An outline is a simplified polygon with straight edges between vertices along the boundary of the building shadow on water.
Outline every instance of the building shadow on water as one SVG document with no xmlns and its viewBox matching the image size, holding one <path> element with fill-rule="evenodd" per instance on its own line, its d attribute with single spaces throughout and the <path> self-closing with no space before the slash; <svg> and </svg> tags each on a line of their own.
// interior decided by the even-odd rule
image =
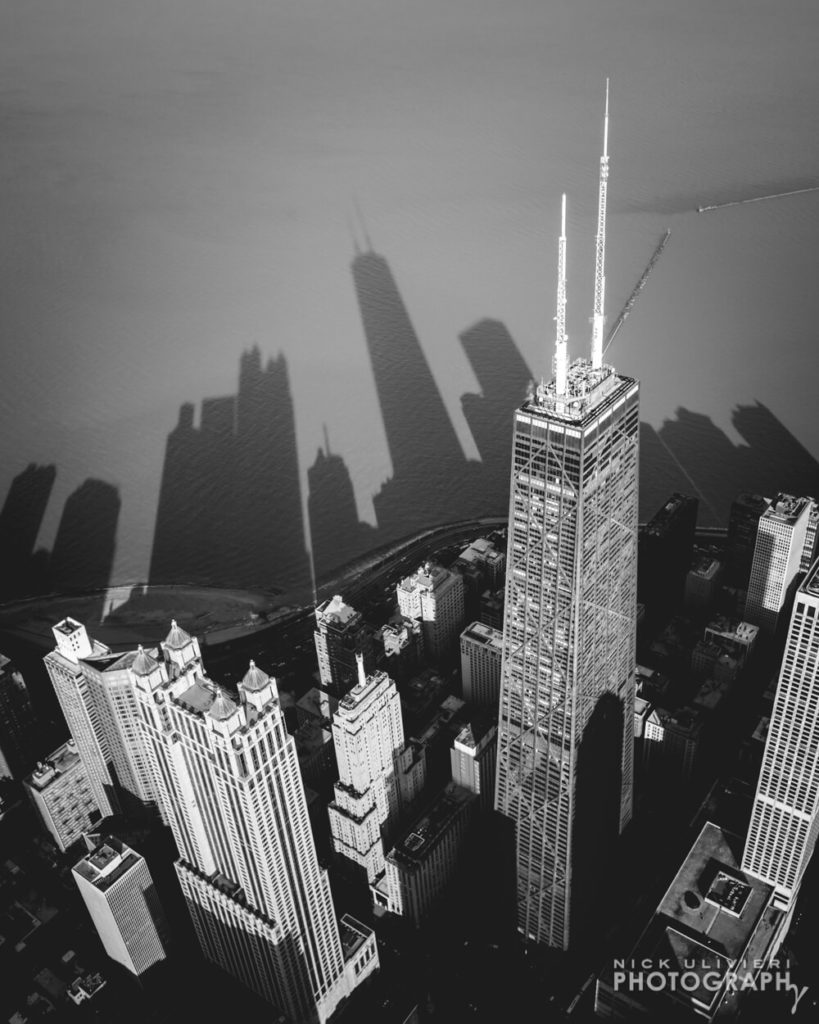
<svg viewBox="0 0 819 1024">
<path fill-rule="evenodd" d="M 740 492 L 762 493 L 772 497 L 780 491 L 803 495 L 819 496 L 819 463 L 765 405 L 758 403 L 739 406 L 732 412 L 732 424 L 746 443 L 736 444 L 705 415 L 679 407 L 673 420 L 666 420 L 656 432 L 649 424 L 641 423 L 641 465 L 640 490 L 641 520 L 647 519 L 672 491 L 676 490 L 700 498 L 699 521 L 700 526 L 727 526 L 731 503 Z"/>
<path fill-rule="evenodd" d="M 308 503 L 315 575 L 319 584 L 330 572 L 363 553 L 422 528 L 473 517 L 504 515 L 508 510 L 513 410 L 521 404 L 533 375 L 504 323 L 484 317 L 459 335 L 481 390 L 461 396 L 462 409 L 480 455 L 480 462 L 466 459 L 387 259 L 369 248 L 355 252 L 352 274 L 393 470 L 373 498 L 377 523 L 374 528 L 359 521 L 349 472 L 341 455 L 322 448 L 308 471 Z M 746 443 L 736 445 L 708 416 L 681 408 L 657 430 L 644 421 L 640 435 L 640 520 L 647 521 L 672 492 L 681 492 L 699 498 L 701 526 L 726 526 L 731 502 L 742 491 L 774 493 L 782 489 L 804 494 L 819 494 L 819 464 L 768 408 L 759 403 L 736 408 L 732 422 Z"/>
<path fill-rule="evenodd" d="M 523 398 L 532 376 L 510 333 L 500 321 L 485 318 L 463 332 L 459 338 L 479 384 L 481 392 L 462 396 L 462 408 L 480 454 L 480 462 L 466 457 L 390 267 L 385 257 L 370 249 L 356 252 L 351 269 L 393 472 L 372 497 L 377 523 L 374 528 L 358 521 L 349 473 L 342 457 L 321 449 L 308 472 L 310 523 L 315 574 L 319 582 L 334 569 L 362 553 L 423 528 L 472 517 L 504 515 L 508 507 L 509 461 L 513 410 Z"/>
<path fill-rule="evenodd" d="M 56 478 L 56 467 L 52 465 L 41 466 L 31 463 L 12 480 L 0 514 L 0 564 L 3 568 L 0 574 L 0 600 L 6 600 L 26 594 L 42 592 L 47 587 L 48 553 L 42 550 L 35 552 L 35 547 Z"/>
<path fill-rule="evenodd" d="M 65 501 L 51 551 L 35 547 L 56 479 L 56 466 L 39 466 L 32 463 L 12 481 L 0 515 L 0 556 L 3 568 L 0 574 L 0 600 L 10 600 L 47 594 L 100 591 L 100 612 L 102 608 L 103 593 L 110 583 L 113 569 L 121 501 L 118 489 L 108 482 L 91 478 L 85 480 Z"/>
<path fill-rule="evenodd" d="M 258 347 L 240 356 L 238 394 L 203 400 L 199 426 L 195 425 L 195 407 L 189 403 L 181 405 L 178 424 L 167 440 L 149 575 L 150 584 L 191 583 L 203 585 L 272 589 L 302 586 L 310 581 L 308 556 L 304 541 L 299 467 L 297 455 L 294 408 L 286 359 L 282 354 L 263 365 Z"/>
</svg>

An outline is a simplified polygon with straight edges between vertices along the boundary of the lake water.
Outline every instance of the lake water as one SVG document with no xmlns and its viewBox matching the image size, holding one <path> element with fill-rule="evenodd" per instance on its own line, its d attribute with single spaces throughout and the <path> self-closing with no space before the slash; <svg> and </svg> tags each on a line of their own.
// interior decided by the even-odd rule
<svg viewBox="0 0 819 1024">
<path fill-rule="evenodd" d="M 237 394 L 240 358 L 255 345 L 263 362 L 285 356 L 306 522 L 308 469 L 326 443 L 350 473 L 362 546 L 377 538 L 373 499 L 394 471 L 351 266 L 357 245 L 367 248 L 358 208 L 373 248 L 385 259 L 466 460 L 478 460 L 479 446 L 462 410 L 461 395 L 481 391 L 460 336 L 485 318 L 501 324 L 538 378 L 551 358 L 560 193 L 569 193 L 569 345 L 574 356 L 588 349 L 603 79 L 613 76 L 607 302 L 611 325 L 667 227 L 672 236 L 608 355 L 622 372 L 641 378 L 641 417 L 658 432 L 642 483 L 645 513 L 682 479 L 701 497 L 702 521 L 720 522 L 733 489 L 783 486 L 816 488 L 812 455 L 819 455 L 815 354 L 819 291 L 815 286 L 819 191 L 697 214 L 698 206 L 819 185 L 817 6 L 811 2 L 625 0 L 507 1 L 217 0 L 82 0 L 61 9 L 40 0 L 7 0 L 0 11 L 0 211 L 0 338 L 2 342 L 0 501 L 29 462 L 57 466 L 36 546 L 54 548 L 68 499 L 91 477 L 117 490 L 87 488 L 75 502 L 74 523 L 116 523 L 111 579 L 124 584 L 149 577 L 166 447 L 183 403 L 191 403 L 196 430 L 203 400 Z M 199 538 L 186 556 L 192 577 L 207 578 L 213 547 L 234 566 L 249 558 L 241 543 L 268 508 L 281 542 L 291 550 L 310 544 L 297 515 L 283 514 L 295 486 L 279 464 L 241 460 L 235 445 L 220 448 L 207 437 L 188 465 L 196 502 L 168 507 L 182 533 Z M 418 360 L 399 363 L 389 387 L 416 394 L 427 388 Z M 418 429 L 418 472 L 440 460 L 436 443 Z M 245 420 L 260 454 L 271 421 L 257 411 Z M 394 500 L 405 511 L 407 533 L 420 509 Z M 216 507 L 234 532 L 222 541 Z M 332 525 L 336 504 L 316 514 Z M 290 415 L 286 394 L 273 419 Z M 263 464 L 269 483 L 254 491 Z"/>
</svg>

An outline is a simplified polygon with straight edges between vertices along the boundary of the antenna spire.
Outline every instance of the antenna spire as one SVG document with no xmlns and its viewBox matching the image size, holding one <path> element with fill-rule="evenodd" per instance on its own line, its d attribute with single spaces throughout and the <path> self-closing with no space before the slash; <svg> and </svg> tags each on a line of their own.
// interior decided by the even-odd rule
<svg viewBox="0 0 819 1024">
<path fill-rule="evenodd" d="M 604 122 L 604 137 L 603 152 L 600 159 L 600 171 L 595 262 L 595 282 L 591 355 L 592 368 L 598 368 L 602 366 L 605 315 L 604 311 L 605 297 L 605 241 L 607 190 L 609 169 L 608 142 L 609 114 L 609 89 L 610 81 L 607 77 Z"/>
<path fill-rule="evenodd" d="M 358 201 L 357 197 L 354 197 L 354 205 L 357 216 L 362 232 L 367 252 L 371 253 L 374 251 L 365 220 Z"/>
<path fill-rule="evenodd" d="M 562 196 L 561 225 L 561 233 L 558 244 L 558 275 L 556 313 L 556 329 L 554 363 L 555 391 L 558 396 L 565 395 L 567 390 L 568 362 L 568 357 L 566 327 L 566 197 L 565 192 Z"/>
<path fill-rule="evenodd" d="M 364 658 L 362 653 L 358 652 L 356 655 L 358 678 L 359 683 L 363 685 L 366 683 L 366 675 L 364 663 Z"/>
</svg>

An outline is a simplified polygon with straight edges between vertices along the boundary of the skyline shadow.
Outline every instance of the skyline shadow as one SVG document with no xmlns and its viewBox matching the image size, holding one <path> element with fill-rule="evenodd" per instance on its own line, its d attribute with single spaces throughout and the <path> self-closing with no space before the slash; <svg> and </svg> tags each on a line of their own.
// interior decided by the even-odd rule
<svg viewBox="0 0 819 1024">
<path fill-rule="evenodd" d="M 193 583 L 202 585 L 265 589 L 303 586 L 311 581 L 304 535 L 294 409 L 286 358 L 282 353 L 263 367 L 260 349 L 255 345 L 241 354 L 237 394 L 202 400 L 199 427 L 194 425 L 195 407 L 189 402 L 181 405 L 178 424 L 167 439 L 148 580 L 150 584 Z"/>
<path fill-rule="evenodd" d="M 105 481 L 89 477 L 67 496 L 63 506 L 51 550 L 36 544 L 52 494 L 57 474 L 56 466 L 31 463 L 11 482 L 0 516 L 0 553 L 2 568 L 0 575 L 0 602 L 56 593 L 89 592 L 100 591 L 99 608 L 101 613 L 105 590 L 112 578 L 121 503 L 118 487 Z"/>
<path fill-rule="evenodd" d="M 0 514 L 0 564 L 3 568 L 0 578 L 0 601 L 24 594 L 29 587 L 35 594 L 47 586 L 47 555 L 34 553 L 36 543 L 56 479 L 56 465 L 38 465 L 32 462 L 12 480 Z"/>
<path fill-rule="evenodd" d="M 467 458 L 387 259 L 367 245 L 357 249 L 351 263 L 352 278 L 392 467 L 391 475 L 372 496 L 376 525 L 360 520 L 355 490 L 343 453 L 331 451 L 328 436 L 306 471 L 306 524 L 297 446 L 295 411 L 286 356 L 263 360 L 258 344 L 240 353 L 237 393 L 201 399 L 198 426 L 194 402 L 181 404 L 177 424 L 167 437 L 150 560 L 144 582 L 271 590 L 297 589 L 327 580 L 332 572 L 356 558 L 416 531 L 463 519 L 505 515 L 508 509 L 513 416 L 532 379 L 532 373 L 504 322 L 482 317 L 460 333 L 459 340 L 479 387 L 461 395 L 461 407 L 480 459 Z M 743 441 L 735 444 L 709 417 L 681 406 L 657 428 L 640 422 L 640 520 L 646 522 L 673 492 L 698 498 L 700 526 L 727 526 L 730 504 L 741 491 L 774 495 L 778 490 L 819 496 L 819 463 L 767 407 L 758 401 L 733 408 L 732 422 Z M 0 515 L 0 551 L 8 568 L 0 582 L 0 601 L 59 589 L 91 589 L 118 582 L 111 579 L 120 507 L 115 488 L 89 478 L 67 502 L 52 554 L 34 550 L 56 475 L 56 467 L 31 464 L 13 480 Z M 305 537 L 305 525 L 309 530 L 312 564 Z"/>
</svg>

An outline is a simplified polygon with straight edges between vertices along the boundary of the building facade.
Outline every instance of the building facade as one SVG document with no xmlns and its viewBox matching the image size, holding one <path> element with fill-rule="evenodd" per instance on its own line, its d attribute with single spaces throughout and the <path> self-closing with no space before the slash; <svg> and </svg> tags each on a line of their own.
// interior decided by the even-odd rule
<svg viewBox="0 0 819 1024">
<path fill-rule="evenodd" d="M 372 632 L 360 613 L 345 603 L 339 594 L 317 606 L 315 612 L 316 626 L 314 637 L 322 687 L 335 697 L 341 697 L 357 683 L 357 654 L 363 654 L 367 671 L 372 669 L 373 649 L 373 637 Z"/>
<path fill-rule="evenodd" d="M 474 705 L 497 710 L 500 690 L 503 638 L 502 632 L 480 622 L 473 622 L 461 633 L 460 640 L 462 689 L 464 699 Z"/>
<path fill-rule="evenodd" d="M 450 764 L 453 783 L 478 795 L 480 808 L 484 811 L 490 811 L 494 806 L 494 790 L 496 770 L 497 744 L 497 721 L 484 715 L 476 715 L 455 737 L 450 752 Z"/>
<path fill-rule="evenodd" d="M 402 836 L 387 856 L 385 876 L 373 891 L 376 901 L 394 914 L 405 917 L 416 927 L 420 927 L 429 916 L 445 889 L 453 879 L 466 842 L 478 799 L 474 793 L 450 783 L 427 810 Z"/>
<path fill-rule="evenodd" d="M 22 675 L 5 655 L 0 652 L 0 778 L 22 778 L 33 766 L 37 759 L 38 747 L 38 731 L 35 713 Z"/>
<path fill-rule="evenodd" d="M 404 746 L 404 735 L 399 696 L 394 682 L 382 671 L 366 676 L 363 661 L 359 656 L 359 682 L 340 702 L 332 724 L 339 775 L 334 787 L 334 798 L 329 807 L 330 826 L 334 851 L 365 870 L 369 884 L 384 872 L 384 841 L 394 830 L 399 816 L 400 796 L 397 772 L 397 759 Z"/>
<path fill-rule="evenodd" d="M 747 594 L 744 617 L 749 623 L 759 626 L 764 633 L 771 635 L 777 632 L 780 622 L 780 617 L 789 602 L 801 564 L 810 522 L 811 499 L 779 493 L 759 520 Z"/>
<path fill-rule="evenodd" d="M 515 413 L 514 442 L 500 709 L 496 809 L 514 822 L 516 835 L 518 928 L 528 940 L 566 949 L 593 870 L 594 852 L 603 848 L 595 836 L 594 817 L 603 828 L 605 815 L 594 810 L 604 790 L 613 801 L 619 831 L 630 821 L 632 811 L 638 497 L 638 383 L 609 368 L 578 359 L 569 369 L 563 395 L 554 382 L 544 386 Z M 598 772 L 602 787 L 584 779 Z"/>
<path fill-rule="evenodd" d="M 111 753 L 81 660 L 94 654 L 109 655 L 109 649 L 97 641 L 90 639 L 84 626 L 67 617 L 52 628 L 57 647 L 44 658 L 45 666 L 52 683 L 78 754 L 85 768 L 96 805 L 104 817 L 120 810 L 111 768 Z"/>
<path fill-rule="evenodd" d="M 808 862 L 813 852 L 819 827 L 819 649 L 819 565 L 817 561 L 797 592 L 776 691 L 742 864 L 744 870 L 760 877 L 775 887 L 777 904 L 787 910 L 791 908 Z"/>
<path fill-rule="evenodd" d="M 179 629 L 173 645 L 163 644 L 164 659 L 137 678 L 137 689 L 161 800 L 180 854 L 176 869 L 203 955 L 283 1011 L 292 1021 L 324 1023 L 352 991 L 379 964 L 373 934 L 354 922 L 336 919 L 326 872 L 319 867 L 294 742 L 287 732 L 275 682 L 251 662 L 235 700 L 206 677 L 193 640 Z"/>
<path fill-rule="evenodd" d="M 465 611 L 464 599 L 465 589 L 462 576 L 434 562 L 425 562 L 415 573 L 401 581 L 397 589 L 397 599 L 401 615 L 421 621 L 423 632 L 425 654 L 434 661 L 445 655 L 452 646 L 464 625 Z"/>
<path fill-rule="evenodd" d="M 73 876 L 108 956 L 138 976 L 166 957 L 167 927 L 148 867 L 142 856 L 115 837 L 108 837 L 97 843 L 72 869 Z"/>
<path fill-rule="evenodd" d="M 45 762 L 39 763 L 35 769 L 24 781 L 24 787 L 45 827 L 52 836 L 60 851 L 64 852 L 82 837 L 103 816 L 97 801 L 95 791 L 73 739 L 69 741 L 49 755 Z"/>
</svg>

